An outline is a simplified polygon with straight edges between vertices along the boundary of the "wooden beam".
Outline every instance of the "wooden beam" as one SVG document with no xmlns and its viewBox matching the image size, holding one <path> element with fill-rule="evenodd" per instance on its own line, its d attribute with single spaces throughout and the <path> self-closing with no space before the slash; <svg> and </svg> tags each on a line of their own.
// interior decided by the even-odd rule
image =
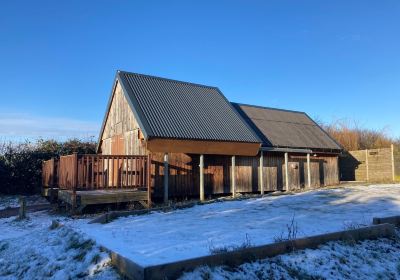
<svg viewBox="0 0 400 280">
<path fill-rule="evenodd" d="M 256 156 L 258 153 L 260 147 L 260 143 L 231 142 L 223 141 L 209 141 L 172 139 L 164 138 L 153 138 L 146 141 L 147 149 L 154 153 L 181 153 L 194 154 L 229 155 L 233 155 Z"/>
<path fill-rule="evenodd" d="M 169 168 L 168 157 L 168 153 L 165 153 L 164 156 L 164 191 L 164 203 L 168 203 L 168 196 L 169 178 Z"/>
<path fill-rule="evenodd" d="M 235 197 L 236 195 L 236 172 L 235 156 L 232 156 L 231 173 L 231 188 L 232 196 Z"/>
<path fill-rule="evenodd" d="M 308 184 L 308 188 L 311 189 L 311 166 L 310 157 L 310 153 L 307 153 L 307 176 Z"/>
<path fill-rule="evenodd" d="M 264 194 L 264 190 L 263 173 L 263 152 L 261 149 L 260 153 L 259 166 L 259 176 L 260 192 L 262 196 Z"/>
<path fill-rule="evenodd" d="M 199 171 L 200 173 L 200 201 L 204 201 L 204 155 L 201 154 L 200 157 Z"/>
<path fill-rule="evenodd" d="M 288 163 L 288 155 L 287 151 L 284 155 L 284 159 L 285 173 L 285 190 L 288 191 L 289 189 L 289 180 Z"/>
</svg>

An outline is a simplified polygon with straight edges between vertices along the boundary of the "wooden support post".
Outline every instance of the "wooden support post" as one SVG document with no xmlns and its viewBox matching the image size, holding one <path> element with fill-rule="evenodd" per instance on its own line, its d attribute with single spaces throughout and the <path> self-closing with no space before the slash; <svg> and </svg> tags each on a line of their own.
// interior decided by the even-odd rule
<svg viewBox="0 0 400 280">
<path fill-rule="evenodd" d="M 368 149 L 366 149 L 365 151 L 365 155 L 366 161 L 365 159 L 366 167 L 366 180 L 368 183 L 369 179 L 369 170 L 368 155 Z"/>
<path fill-rule="evenodd" d="M 151 156 L 152 155 L 148 154 L 147 159 L 146 174 L 146 178 L 147 192 L 147 204 L 148 208 L 151 208 L 152 206 L 151 189 Z"/>
<path fill-rule="evenodd" d="M 285 190 L 288 191 L 289 189 L 289 179 L 288 162 L 288 155 L 287 151 L 284 155 L 284 159 L 285 173 Z"/>
<path fill-rule="evenodd" d="M 168 195 L 169 177 L 169 172 L 168 153 L 165 153 L 164 156 L 164 191 L 164 203 L 168 203 Z"/>
<path fill-rule="evenodd" d="M 201 154 L 200 157 L 199 171 L 200 183 L 200 201 L 204 201 L 204 155 Z"/>
<path fill-rule="evenodd" d="M 231 169 L 231 186 L 232 196 L 235 197 L 236 197 L 236 172 L 235 156 L 232 156 L 231 162 L 232 160 Z"/>
<path fill-rule="evenodd" d="M 26 218 L 26 198 L 24 196 L 20 196 L 22 197 L 19 197 L 19 202 L 20 206 L 19 211 L 19 220 L 22 220 Z"/>
<path fill-rule="evenodd" d="M 311 189 L 311 166 L 310 157 L 310 153 L 307 153 L 307 176 L 308 184 L 308 188 Z"/>
<path fill-rule="evenodd" d="M 259 166 L 259 176 L 260 192 L 262 196 L 264 194 L 264 190 L 263 173 L 263 152 L 261 149 L 260 153 Z"/>
<path fill-rule="evenodd" d="M 392 176 L 393 182 L 394 182 L 396 178 L 395 177 L 395 169 L 394 154 L 394 146 L 395 145 L 391 144 L 391 154 L 392 170 Z"/>
</svg>

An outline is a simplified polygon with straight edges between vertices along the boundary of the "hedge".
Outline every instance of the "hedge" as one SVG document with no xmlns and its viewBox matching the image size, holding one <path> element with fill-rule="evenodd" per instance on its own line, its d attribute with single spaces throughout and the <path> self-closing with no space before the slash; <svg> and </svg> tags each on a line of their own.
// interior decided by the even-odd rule
<svg viewBox="0 0 400 280">
<path fill-rule="evenodd" d="M 77 139 L 73 139 L 62 142 L 54 140 L 41 140 L 34 142 L 27 141 L 23 143 L 3 142 L 0 143 L 0 194 L 23 194 L 27 195 L 32 194 L 39 193 L 41 186 L 41 171 L 42 161 L 62 155 L 66 155 L 75 152 L 88 154 L 95 153 L 96 144 L 93 140 L 86 141 Z"/>
</svg>

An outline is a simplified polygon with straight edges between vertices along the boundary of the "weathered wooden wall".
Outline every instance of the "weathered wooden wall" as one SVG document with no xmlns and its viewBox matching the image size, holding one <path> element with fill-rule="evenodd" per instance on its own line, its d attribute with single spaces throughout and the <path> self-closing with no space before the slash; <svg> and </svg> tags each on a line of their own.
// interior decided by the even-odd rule
<svg viewBox="0 0 400 280">
<path fill-rule="evenodd" d="M 340 170 L 341 180 L 350 181 L 369 181 L 373 182 L 384 181 L 393 181 L 393 172 L 395 169 L 394 156 L 391 148 L 383 148 L 381 149 L 374 149 L 366 150 L 350 151 L 346 154 L 340 157 Z"/>
<path fill-rule="evenodd" d="M 190 197 L 199 195 L 199 155 L 175 154 L 169 154 L 169 193 L 170 197 Z M 205 167 L 204 166 L 205 177 L 205 195 L 218 194 L 229 194 L 231 190 L 231 157 L 218 155 L 204 155 Z M 253 157 L 248 157 L 236 156 L 236 192 L 248 193 L 260 191 L 260 185 L 258 176 L 259 168 L 259 156 Z M 323 156 L 311 157 L 311 188 L 317 188 L 322 186 L 338 184 L 338 161 L 337 156 L 328 156 Z M 270 191 L 283 190 L 285 185 L 284 176 L 284 158 L 283 154 L 277 153 L 264 153 L 263 179 L 265 191 Z M 307 188 L 307 165 L 306 156 L 300 155 L 289 155 L 289 176 L 290 180 L 289 184 L 290 190 L 298 190 Z M 164 167 L 163 160 L 163 154 L 152 154 L 152 182 L 155 197 L 162 197 L 163 193 Z"/>
<path fill-rule="evenodd" d="M 396 146 L 396 144 L 393 148 L 393 155 L 394 165 L 395 181 L 400 182 L 400 146 Z"/>
<path fill-rule="evenodd" d="M 121 86 L 117 83 L 113 95 L 110 109 L 108 113 L 103 133 L 101 137 L 101 148 L 102 154 L 106 155 L 115 154 L 113 151 L 112 146 L 117 144 L 117 138 L 122 138 L 124 143 L 124 154 L 129 155 L 146 155 L 147 153 L 144 142 L 145 141 L 140 139 L 140 131 L 138 123 L 125 97 Z"/>
</svg>

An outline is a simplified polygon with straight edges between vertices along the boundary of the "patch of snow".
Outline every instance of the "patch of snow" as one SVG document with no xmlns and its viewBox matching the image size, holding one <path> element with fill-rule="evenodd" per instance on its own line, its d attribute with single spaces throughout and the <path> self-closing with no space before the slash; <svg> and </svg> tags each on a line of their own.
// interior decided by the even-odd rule
<svg viewBox="0 0 400 280">
<path fill-rule="evenodd" d="M 63 226 L 50 229 L 51 220 L 55 218 L 44 212 L 29 214 L 29 219 L 20 221 L 16 220 L 15 217 L 11 218 L 0 219 L 0 226 L 1 230 L 0 239 L 0 279 L 74 279 L 78 278 L 97 279 L 119 279 L 119 276 L 111 266 L 109 254 L 88 237 L 82 233 L 77 233 L 67 226 Z M 57 217 L 63 222 L 72 221 L 70 218 Z"/>
<path fill-rule="evenodd" d="M 19 207 L 18 198 L 17 196 L 4 196 L 0 195 L 0 210 L 3 210 L 9 208 Z"/>
<path fill-rule="evenodd" d="M 400 184 L 384 185 L 353 186 L 344 188 L 316 190 L 293 195 L 271 196 L 242 200 L 208 204 L 170 212 L 154 212 L 148 215 L 124 217 L 107 224 L 87 224 L 86 220 L 73 221 L 73 226 L 89 236 L 100 244 L 126 257 L 143 266 L 161 264 L 210 254 L 210 243 L 215 247 L 240 247 L 247 238 L 255 246 L 273 242 L 276 237 L 281 236 L 294 215 L 298 230 L 297 237 L 302 237 L 342 230 L 349 224 L 370 224 L 373 217 L 400 215 Z"/>
<path fill-rule="evenodd" d="M 398 238 L 392 239 L 367 240 L 353 244 L 346 242 L 330 242 L 316 249 L 310 249 L 298 251 L 291 253 L 250 263 L 246 263 L 234 268 L 225 267 L 221 266 L 212 268 L 208 267 L 200 267 L 191 272 L 186 273 L 179 279 L 184 280 L 208 279 L 212 280 L 227 279 L 235 279 L 239 280 L 244 279 L 299 279 L 400 279 L 400 265 L 398 261 L 400 257 L 400 243 Z"/>
<path fill-rule="evenodd" d="M 52 219 L 45 211 L 40 211 L 42 212 L 26 213 L 28 218 L 20 221 L 18 221 L 16 216 L 8 218 L 4 218 L 0 219 L 0 241 L 4 239 L 15 238 L 28 234 L 33 231 L 40 229 L 48 228 L 50 226 Z"/>
</svg>

